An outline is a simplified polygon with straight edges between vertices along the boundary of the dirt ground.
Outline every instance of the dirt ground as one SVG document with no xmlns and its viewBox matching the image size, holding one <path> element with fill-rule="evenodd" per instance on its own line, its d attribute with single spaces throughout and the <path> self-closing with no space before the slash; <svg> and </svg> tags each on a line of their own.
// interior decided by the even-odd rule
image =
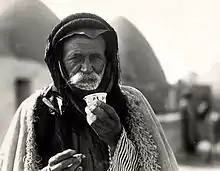
<svg viewBox="0 0 220 171">
<path fill-rule="evenodd" d="M 177 156 L 176 154 L 176 158 L 178 162 L 179 166 L 179 170 L 182 171 L 218 171 L 216 170 L 220 171 L 220 156 L 218 155 L 213 154 L 211 155 L 210 153 L 197 155 L 190 155 L 184 154 L 184 152 L 180 153 Z"/>
<path fill-rule="evenodd" d="M 180 164 L 179 169 L 179 171 L 219 171 L 220 169 L 220 167 L 202 167 L 188 166 L 181 166 Z"/>
<path fill-rule="evenodd" d="M 190 156 L 185 153 L 182 146 L 181 125 L 180 118 L 178 114 L 171 114 L 164 116 L 157 117 L 160 122 L 164 130 L 165 134 L 172 149 L 175 155 L 179 165 L 179 170 L 182 171 L 220 171 L 220 154 L 216 155 L 212 154 L 213 155 L 208 155 L 204 153 L 202 154 L 197 154 L 193 156 L 192 155 Z"/>
</svg>

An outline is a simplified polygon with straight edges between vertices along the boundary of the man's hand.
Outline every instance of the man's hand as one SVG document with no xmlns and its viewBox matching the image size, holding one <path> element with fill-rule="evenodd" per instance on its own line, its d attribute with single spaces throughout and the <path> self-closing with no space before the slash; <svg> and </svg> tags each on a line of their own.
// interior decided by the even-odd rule
<svg viewBox="0 0 220 171">
<path fill-rule="evenodd" d="M 107 104 L 101 101 L 96 101 L 96 102 L 91 105 L 92 106 L 87 106 L 85 109 L 86 114 L 87 112 L 87 121 L 89 124 L 98 135 L 102 141 L 103 140 L 106 144 L 108 144 L 113 150 L 116 146 L 121 133 L 122 127 L 119 116 L 117 114 L 113 108 Z"/>
<path fill-rule="evenodd" d="M 69 149 L 57 154 L 49 159 L 48 164 L 49 165 L 42 170 L 43 171 L 59 171 L 64 170 L 77 171 L 81 171 L 82 169 L 82 167 L 80 165 L 82 161 L 83 157 L 84 158 L 86 157 L 82 154 L 76 154 L 76 151 L 74 150 Z"/>
</svg>

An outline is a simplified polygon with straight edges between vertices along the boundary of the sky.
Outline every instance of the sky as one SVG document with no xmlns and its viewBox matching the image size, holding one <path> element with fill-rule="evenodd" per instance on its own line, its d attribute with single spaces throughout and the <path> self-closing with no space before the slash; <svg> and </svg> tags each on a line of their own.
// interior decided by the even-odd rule
<svg viewBox="0 0 220 171">
<path fill-rule="evenodd" d="M 70 14 L 78 12 L 91 12 L 99 15 L 110 22 L 118 16 L 124 16 L 134 24 L 142 33 L 153 49 L 162 67 L 169 82 L 174 83 L 179 79 L 185 76 L 187 73 L 192 71 L 197 73 L 201 77 L 206 76 L 206 80 L 214 67 L 218 69 L 218 65 L 220 67 L 220 16 L 220 0 L 134 0 L 70 0 L 40 0 L 45 4 L 61 19 Z M 6 0 L 0 0 L 1 2 Z"/>
</svg>

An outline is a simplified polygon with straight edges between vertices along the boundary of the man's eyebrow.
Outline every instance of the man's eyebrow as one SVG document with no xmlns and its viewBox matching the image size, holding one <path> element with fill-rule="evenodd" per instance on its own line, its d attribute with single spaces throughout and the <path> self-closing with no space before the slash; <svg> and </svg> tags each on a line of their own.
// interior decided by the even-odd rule
<svg viewBox="0 0 220 171">
<path fill-rule="evenodd" d="M 78 55 L 82 55 L 81 51 L 79 50 L 72 50 L 67 53 L 68 58 L 69 56 Z"/>
<path fill-rule="evenodd" d="M 101 54 L 96 52 L 92 52 L 92 53 L 89 54 L 92 55 L 96 55 L 100 56 Z"/>
<path fill-rule="evenodd" d="M 89 56 L 94 57 L 102 58 L 103 55 L 101 53 L 93 52 L 95 53 L 90 53 Z"/>
</svg>

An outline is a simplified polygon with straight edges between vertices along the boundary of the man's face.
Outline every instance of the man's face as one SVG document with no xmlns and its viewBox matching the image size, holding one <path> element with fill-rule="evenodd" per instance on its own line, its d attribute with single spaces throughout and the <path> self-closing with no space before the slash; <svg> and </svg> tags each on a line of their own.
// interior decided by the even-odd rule
<svg viewBox="0 0 220 171">
<path fill-rule="evenodd" d="M 68 82 L 72 85 L 83 90 L 95 90 L 99 85 L 102 79 L 104 72 L 106 64 L 105 49 L 105 44 L 104 40 L 102 36 L 98 36 L 97 38 L 93 39 L 88 38 L 85 36 L 76 36 L 78 37 L 73 37 L 64 42 L 63 47 L 63 61 L 69 77 Z"/>
</svg>

